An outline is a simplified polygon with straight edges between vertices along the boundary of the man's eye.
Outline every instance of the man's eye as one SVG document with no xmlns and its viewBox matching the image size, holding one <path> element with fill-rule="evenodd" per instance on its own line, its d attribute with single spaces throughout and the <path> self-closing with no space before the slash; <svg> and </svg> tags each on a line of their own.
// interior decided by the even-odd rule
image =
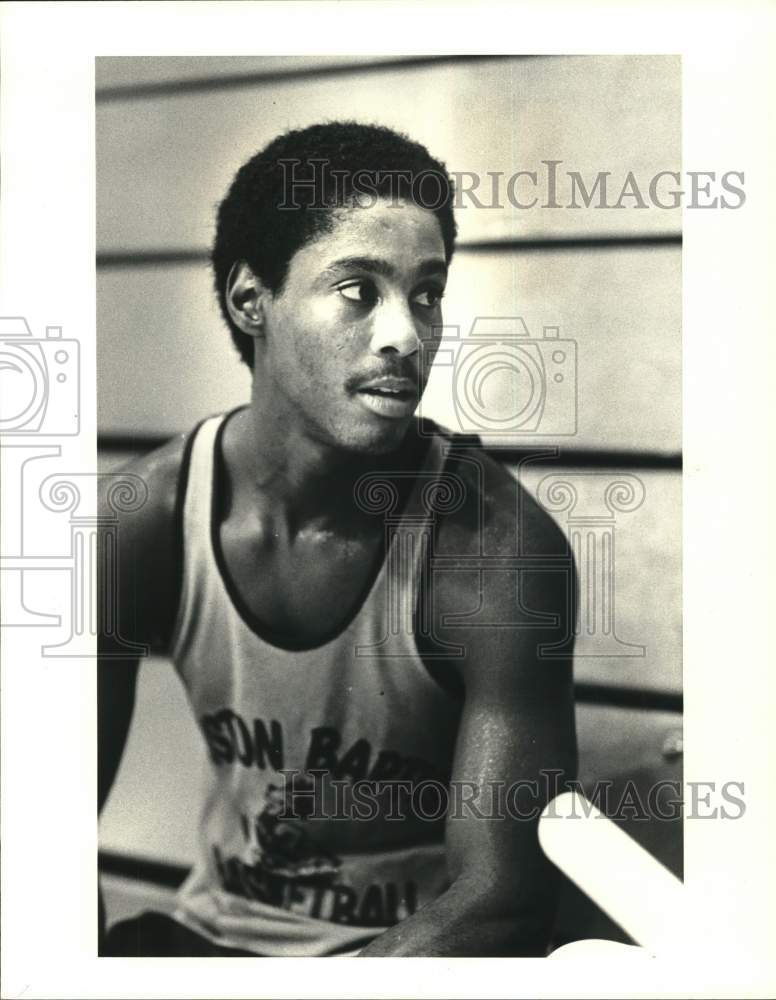
<svg viewBox="0 0 776 1000">
<path fill-rule="evenodd" d="M 375 287 L 371 282 L 363 281 L 359 281 L 338 287 L 338 291 L 342 296 L 350 301 L 356 302 L 362 304 L 375 304 L 377 297 L 377 293 Z"/>
<path fill-rule="evenodd" d="M 444 295 L 443 291 L 438 289 L 428 288 L 416 293 L 413 297 L 413 302 L 424 308 L 434 308 L 439 305 Z"/>
</svg>

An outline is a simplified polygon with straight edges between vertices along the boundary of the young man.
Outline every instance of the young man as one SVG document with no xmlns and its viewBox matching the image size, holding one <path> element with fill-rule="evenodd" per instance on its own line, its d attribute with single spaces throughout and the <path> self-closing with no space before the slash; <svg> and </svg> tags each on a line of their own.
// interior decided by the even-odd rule
<svg viewBox="0 0 776 1000">
<path fill-rule="evenodd" d="M 171 919 L 153 913 L 111 928 L 102 954 L 412 955 L 417 956 L 540 955 L 546 951 L 555 907 L 556 878 L 538 845 L 535 819 L 549 792 L 546 777 L 574 776 L 576 754 L 570 661 L 542 657 L 540 648 L 572 634 L 573 600 L 565 540 L 552 521 L 477 444 L 414 418 L 442 324 L 441 301 L 454 246 L 453 191 L 445 170 L 423 147 L 385 128 L 343 121 L 283 134 L 241 168 L 220 208 L 212 258 L 219 301 L 236 346 L 253 373 L 249 404 L 205 422 L 127 469 L 145 481 L 149 500 L 119 522 L 118 599 L 121 638 L 168 649 L 189 696 L 212 760 L 212 781 L 201 820 L 201 851 Z M 100 671 L 100 804 L 105 801 L 118 765 L 132 712 L 137 661 L 126 657 L 105 622 Z M 544 568 L 517 573 L 494 560 L 520 553 Z M 547 571 L 547 560 L 559 558 L 566 571 Z"/>
</svg>

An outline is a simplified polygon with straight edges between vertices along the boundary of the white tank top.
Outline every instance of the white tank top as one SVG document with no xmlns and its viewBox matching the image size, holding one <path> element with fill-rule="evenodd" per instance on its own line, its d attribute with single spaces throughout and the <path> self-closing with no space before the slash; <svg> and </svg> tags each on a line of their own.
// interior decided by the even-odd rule
<svg viewBox="0 0 776 1000">
<path fill-rule="evenodd" d="M 439 786 L 449 780 L 461 703 L 432 678 L 416 650 L 414 623 L 418 582 L 432 514 L 423 508 L 442 472 L 447 444 L 438 434 L 432 437 L 425 462 L 403 511 L 396 512 L 385 559 L 362 604 L 339 633 L 313 648 L 290 649 L 269 640 L 241 602 L 223 562 L 213 507 L 223 416 L 207 419 L 195 433 L 183 503 L 183 584 L 172 654 L 209 751 L 208 791 L 201 816 L 199 857 L 179 894 L 175 918 L 218 944 L 269 956 L 354 955 L 377 934 L 416 911 L 448 887 Z M 379 506 L 389 494 L 376 482 L 363 482 L 362 501 Z"/>
</svg>

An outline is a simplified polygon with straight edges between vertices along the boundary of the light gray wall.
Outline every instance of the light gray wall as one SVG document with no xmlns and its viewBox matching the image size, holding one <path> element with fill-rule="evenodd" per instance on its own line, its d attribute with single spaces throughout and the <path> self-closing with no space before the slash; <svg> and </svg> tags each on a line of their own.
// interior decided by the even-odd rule
<svg viewBox="0 0 776 1000">
<path fill-rule="evenodd" d="M 612 172 L 611 188 L 618 192 L 629 170 L 644 184 L 658 171 L 680 169 L 679 61 L 676 57 L 541 57 L 394 69 L 199 91 L 97 101 L 98 251 L 103 254 L 179 250 L 205 254 L 212 240 L 215 207 L 241 162 L 282 130 L 337 116 L 379 121 L 417 136 L 454 171 L 502 171 L 508 177 L 521 169 L 543 171 L 542 159 L 562 160 L 561 172 L 577 170 L 589 183 L 599 170 Z M 470 253 L 469 241 L 679 233 L 681 209 L 515 209 L 502 191 L 503 208 L 476 208 L 467 198 L 458 214 L 461 248 L 454 263 L 445 304 L 445 322 L 468 332 L 476 316 L 524 316 L 533 337 L 552 324 L 579 345 L 579 446 L 674 451 L 680 450 L 679 395 L 681 344 L 680 250 L 675 246 L 517 252 Z M 249 386 L 215 306 L 209 273 L 204 263 L 103 268 L 98 274 L 99 410 L 102 431 L 184 431 L 205 413 L 244 401 Z M 140 81 L 185 74 L 179 60 L 99 59 L 97 66 L 98 87 L 128 86 L 134 71 Z M 188 76 L 209 72 L 215 85 L 223 74 L 267 69 L 262 61 L 199 60 L 188 70 Z M 442 422 L 452 422 L 449 381 L 433 378 L 423 407 Z M 311 60 L 295 59 L 285 67 L 309 70 Z M 568 202 L 568 184 L 559 185 L 558 201 Z"/>
</svg>

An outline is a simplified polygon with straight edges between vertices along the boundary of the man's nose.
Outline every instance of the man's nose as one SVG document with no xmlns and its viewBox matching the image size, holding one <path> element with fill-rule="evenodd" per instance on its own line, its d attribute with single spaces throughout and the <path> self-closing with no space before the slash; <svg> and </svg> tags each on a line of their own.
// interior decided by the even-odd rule
<svg viewBox="0 0 776 1000">
<path fill-rule="evenodd" d="M 372 334 L 369 347 L 373 353 L 395 352 L 402 356 L 410 356 L 419 350 L 420 343 L 414 318 L 407 304 L 395 301 L 382 303 L 374 313 L 372 319 Z"/>
</svg>

